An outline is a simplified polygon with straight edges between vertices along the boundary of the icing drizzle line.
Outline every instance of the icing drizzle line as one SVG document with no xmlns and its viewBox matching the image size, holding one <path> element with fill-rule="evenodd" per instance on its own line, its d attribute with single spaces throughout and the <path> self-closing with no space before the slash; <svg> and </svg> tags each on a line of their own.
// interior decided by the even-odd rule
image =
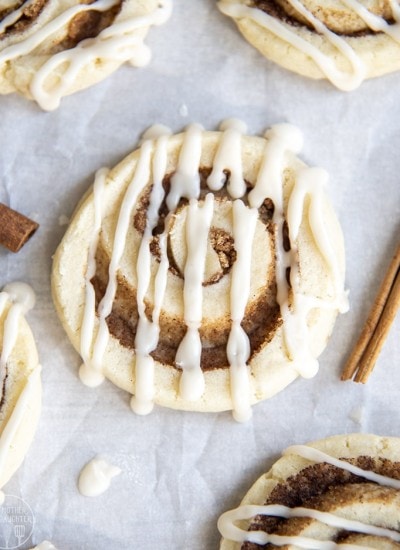
<svg viewBox="0 0 400 550">
<path fill-rule="evenodd" d="M 346 91 L 354 90 L 362 83 L 366 76 L 366 68 L 361 58 L 346 40 L 332 31 L 306 8 L 300 0 L 288 0 L 289 4 L 310 23 L 317 32 L 325 37 L 347 60 L 351 68 L 349 73 L 338 68 L 333 58 L 323 53 L 310 42 L 298 35 L 286 25 L 274 17 L 255 7 L 244 6 L 238 2 L 227 0 L 220 0 L 217 5 L 222 13 L 234 18 L 249 18 L 309 57 L 314 61 L 328 80 L 339 89 Z M 372 31 L 384 33 L 400 45 L 400 9 L 393 0 L 389 2 L 395 24 L 388 24 L 383 17 L 377 16 L 364 7 L 356 0 L 341 0 L 345 5 L 356 13 Z"/>
<path fill-rule="evenodd" d="M 235 522 L 242 520 L 248 520 L 260 515 L 285 518 L 310 518 L 330 526 L 363 534 L 389 538 L 394 541 L 400 542 L 400 533 L 394 530 L 371 525 L 358 521 L 349 520 L 334 514 L 301 507 L 292 508 L 282 505 L 275 504 L 267 505 L 249 505 L 240 506 L 221 515 L 218 521 L 218 528 L 222 536 L 228 540 L 242 543 L 247 541 L 262 545 L 269 543 L 279 546 L 294 544 L 298 548 L 321 550 L 330 550 L 336 548 L 347 550 L 361 550 L 366 547 L 353 544 L 337 544 L 333 541 L 326 541 L 300 536 L 289 536 L 270 534 L 263 531 L 247 531 L 238 527 Z M 357 475 L 373 482 L 400 490 L 400 481 L 386 476 L 379 475 L 372 471 L 364 470 L 353 465 L 344 460 L 335 458 L 317 449 L 304 445 L 294 445 L 284 450 L 283 455 L 296 455 L 316 463 L 327 463 Z"/>
<path fill-rule="evenodd" d="M 15 282 L 6 285 L 0 295 L 0 315 L 2 315 L 5 309 L 7 303 L 11 302 L 11 306 L 8 311 L 4 321 L 2 340 L 2 347 L 0 355 L 0 401 L 2 396 L 4 379 L 6 375 L 6 367 L 9 357 L 15 346 L 18 335 L 18 329 L 20 317 L 32 308 L 35 302 L 35 295 L 33 289 L 27 284 L 19 282 Z"/>
<path fill-rule="evenodd" d="M 150 61 L 151 51 L 144 45 L 142 35 L 135 33 L 139 29 L 144 29 L 152 25 L 161 25 L 169 18 L 172 10 L 172 0 L 160 0 L 156 9 L 151 13 L 138 17 L 132 17 L 124 21 L 118 21 L 101 31 L 97 37 L 83 40 L 73 48 L 59 52 L 50 56 L 35 72 L 30 85 L 30 91 L 33 97 L 44 110 L 54 110 L 59 106 L 61 98 L 68 93 L 79 72 L 86 66 L 98 59 L 105 61 L 115 60 L 121 63 L 128 62 L 136 66 L 146 65 Z M 107 11 L 117 4 L 119 0 L 97 0 L 91 4 L 80 4 L 70 7 L 28 37 L 3 49 L 0 53 L 0 65 L 22 56 L 30 54 L 53 34 L 68 25 L 74 16 L 85 11 L 96 10 L 100 12 Z M 0 34 L 21 16 L 27 4 L 24 4 L 0 23 Z M 49 88 L 47 84 L 51 75 L 57 75 L 58 81 Z"/>
<path fill-rule="evenodd" d="M 184 278 L 185 282 L 183 294 L 184 308 L 184 319 L 187 330 L 179 345 L 176 355 L 176 365 L 182 369 L 182 374 L 180 384 L 180 393 L 183 398 L 192 401 L 199 399 L 204 391 L 204 377 L 200 365 L 202 346 L 199 330 L 202 319 L 202 302 L 203 290 L 202 286 L 207 250 L 208 235 L 212 220 L 214 203 L 214 194 L 208 193 L 202 207 L 199 207 L 198 200 L 191 198 L 187 209 L 186 230 L 186 239 L 188 251 L 184 271 Z"/>
<path fill-rule="evenodd" d="M 11 301 L 11 305 L 5 317 L 3 326 L 2 345 L 0 361 L 0 397 L 2 397 L 4 376 L 6 375 L 6 368 L 7 362 L 15 346 L 17 340 L 20 317 L 32 308 L 35 302 L 35 296 L 34 292 L 30 286 L 24 283 L 17 282 L 6 285 L 0 295 L 0 317 L 4 313 L 6 305 Z M 7 460 L 11 444 L 23 418 L 32 393 L 36 387 L 42 366 L 37 365 L 30 374 L 24 387 L 13 409 L 9 418 L 0 435 L 0 471 L 4 470 Z"/>
<path fill-rule="evenodd" d="M 199 197 L 200 190 L 199 171 L 203 128 L 197 124 L 191 124 L 184 134 L 176 171 L 171 178 L 171 185 L 166 201 L 169 212 L 159 241 L 161 254 L 154 289 L 154 309 L 151 322 L 146 316 L 144 300 L 150 281 L 150 241 L 164 195 L 162 181 L 166 173 L 168 137 L 163 128 L 155 141 L 145 138 L 140 148 L 137 166 L 124 196 L 118 216 L 109 270 L 109 282 L 98 308 L 99 320 L 97 334 L 94 329 L 95 323 L 94 291 L 90 282 L 95 272 L 95 255 L 101 226 L 103 193 L 107 171 L 98 172 L 94 188 L 94 221 L 88 254 L 85 290 L 86 295 L 81 334 L 81 354 L 84 362 L 80 370 L 81 380 L 90 387 L 103 381 L 102 365 L 110 334 L 106 320 L 111 311 L 117 288 L 117 273 L 125 246 L 132 211 L 140 195 L 152 177 L 153 184 L 145 229 L 137 260 L 137 303 L 139 319 L 135 341 L 135 394 L 131 401 L 132 410 L 140 414 L 147 414 L 153 408 L 154 388 L 154 361 L 150 354 L 157 346 L 160 328 L 158 323 L 166 286 L 169 263 L 166 251 L 168 221 L 182 197 L 187 198 L 185 234 L 187 254 L 184 270 L 183 302 L 186 332 L 177 350 L 175 362 L 181 369 L 180 396 L 187 400 L 200 400 L 204 390 L 204 375 L 200 367 L 201 345 L 199 330 L 202 319 L 202 293 L 208 235 L 212 223 L 214 203 L 213 193 L 208 193 L 200 206 Z M 298 290 L 297 251 L 294 247 L 288 252 L 283 249 L 283 175 L 288 151 L 299 152 L 303 139 L 298 129 L 288 124 L 274 126 L 268 133 L 263 158 L 255 186 L 248 195 L 249 209 L 240 197 L 233 200 L 232 217 L 236 259 L 233 265 L 230 295 L 230 312 L 232 324 L 227 345 L 227 355 L 230 366 L 231 392 L 235 419 L 243 421 L 250 417 L 250 378 L 247 362 L 250 352 L 249 340 L 241 325 L 250 290 L 251 250 L 257 219 L 257 209 L 267 197 L 274 201 L 274 223 L 277 229 L 277 264 L 276 271 L 279 303 L 283 320 L 283 333 L 292 367 L 302 376 L 314 376 L 319 365 L 311 353 L 307 327 L 308 312 L 315 307 L 326 307 L 346 311 L 347 299 L 342 289 L 342 279 L 328 234 L 321 219 L 320 189 L 328 177 L 322 169 L 302 169 L 294 183 L 287 222 L 296 235 L 306 196 L 311 196 L 310 224 L 314 237 L 332 275 L 333 283 L 333 298 L 323 301 L 303 296 Z M 231 170 L 231 190 L 236 198 L 244 193 L 242 167 L 236 156 L 241 153 L 241 134 L 246 130 L 242 122 L 230 121 L 225 124 L 215 156 L 217 160 L 209 177 L 210 187 L 219 187 L 226 179 L 224 170 Z M 289 266 L 294 272 L 291 282 L 293 298 L 289 308 L 289 289 L 285 274 Z"/>
<path fill-rule="evenodd" d="M 154 383 L 154 361 L 150 353 L 156 348 L 159 337 L 159 319 L 167 282 L 167 276 L 169 264 L 167 257 L 167 232 L 166 228 L 159 238 L 160 261 L 155 279 L 154 304 L 151 322 L 146 316 L 144 299 L 150 283 L 150 245 L 152 237 L 152 232 L 158 221 L 158 212 L 165 194 L 162 184 L 163 177 L 166 171 L 167 159 L 166 149 L 167 135 L 161 133 L 158 137 L 152 163 L 153 185 L 151 193 L 145 230 L 140 246 L 137 261 L 137 301 L 139 317 L 135 342 L 135 364 L 136 392 L 131 401 L 131 409 L 138 414 L 148 414 L 153 409 Z"/>
</svg>

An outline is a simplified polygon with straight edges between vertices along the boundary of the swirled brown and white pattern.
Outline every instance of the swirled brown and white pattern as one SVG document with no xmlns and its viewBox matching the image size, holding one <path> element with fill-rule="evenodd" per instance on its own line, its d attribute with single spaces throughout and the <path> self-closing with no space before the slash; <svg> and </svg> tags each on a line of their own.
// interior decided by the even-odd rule
<svg viewBox="0 0 400 550">
<path fill-rule="evenodd" d="M 113 170 L 103 169 L 97 173 L 93 189 L 77 212 L 55 256 L 53 271 L 53 295 L 60 317 L 72 341 L 82 357 L 81 378 L 87 385 L 99 385 L 105 376 L 132 393 L 132 408 L 141 415 L 151 411 L 154 402 L 181 409 L 218 411 L 232 408 L 237 419 L 249 419 L 251 404 L 274 395 L 298 376 L 313 377 L 318 369 L 317 357 L 325 346 L 338 311 L 347 310 L 347 299 L 343 288 L 344 258 L 341 231 L 324 192 L 328 177 L 323 169 L 306 167 L 295 155 L 302 147 L 301 131 L 288 124 L 276 125 L 262 137 L 246 136 L 246 127 L 240 120 L 226 121 L 218 132 L 206 132 L 199 124 L 191 124 L 184 133 L 172 136 L 165 132 L 146 134 L 140 147 Z"/>
<path fill-rule="evenodd" d="M 225 513 L 219 518 L 218 526 L 222 535 L 221 550 L 256 550 L 262 548 L 274 549 L 278 548 L 328 550 L 336 548 L 346 550 L 360 550 L 364 548 L 394 550 L 400 548 L 400 440 L 396 438 L 387 438 L 370 435 L 355 434 L 346 436 L 334 436 L 306 446 L 296 445 L 288 448 L 268 472 L 254 484 L 238 508 Z"/>
<path fill-rule="evenodd" d="M 325 78 L 338 88 L 345 91 L 355 90 L 365 78 L 374 77 L 400 69 L 400 6 L 397 0 L 330 0 L 326 1 L 310 0 L 220 0 L 217 5 L 221 11 L 234 19 L 243 35 L 266 57 L 288 69 L 311 78 Z"/>
<path fill-rule="evenodd" d="M 62 97 L 103 79 L 125 62 L 139 67 L 149 63 L 151 52 L 143 42 L 150 27 L 163 24 L 169 17 L 172 9 L 172 0 L 81 0 L 7 0 L 0 8 L 0 93 L 19 92 L 35 100 L 45 111 L 57 108 Z"/>
</svg>

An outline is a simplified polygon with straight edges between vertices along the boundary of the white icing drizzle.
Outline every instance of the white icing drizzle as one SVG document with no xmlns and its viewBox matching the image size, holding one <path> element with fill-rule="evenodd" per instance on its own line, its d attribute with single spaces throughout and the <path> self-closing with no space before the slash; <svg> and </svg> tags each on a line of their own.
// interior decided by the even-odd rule
<svg viewBox="0 0 400 550">
<path fill-rule="evenodd" d="M 154 361 L 150 353 L 157 347 L 160 329 L 158 322 L 167 282 L 167 276 L 169 264 L 166 252 L 166 232 L 163 233 L 160 244 L 161 258 L 156 277 L 154 299 L 154 306 L 151 321 L 147 317 L 145 309 L 145 295 L 148 290 L 151 278 L 151 253 L 150 246 L 152 238 L 152 232 L 158 221 L 158 212 L 164 198 L 165 192 L 162 185 L 162 181 L 166 171 L 167 161 L 167 147 L 168 135 L 161 135 L 157 140 L 152 165 L 153 185 L 150 197 L 150 203 L 148 208 L 146 225 L 140 246 L 137 261 L 137 303 L 139 317 L 135 339 L 135 395 L 131 400 L 131 409 L 138 414 L 149 414 L 153 408 L 154 386 Z"/>
<path fill-rule="evenodd" d="M 317 32 L 325 37 L 348 61 L 351 68 L 350 72 L 343 71 L 338 68 L 333 58 L 323 53 L 315 46 L 300 36 L 287 25 L 270 15 L 257 8 L 245 6 L 241 4 L 224 0 L 219 0 L 218 6 L 223 13 L 234 18 L 249 18 L 291 45 L 312 59 L 331 83 L 343 91 L 351 91 L 358 87 L 366 77 L 366 68 L 361 58 L 344 38 L 329 30 L 326 25 L 305 8 L 300 0 L 287 0 L 312 26 Z M 393 17 L 396 22 L 390 26 L 383 18 L 373 14 L 356 0 L 343 0 L 344 4 L 357 13 L 372 30 L 383 32 L 400 44 L 400 11 L 393 1 L 390 2 Z"/>
<path fill-rule="evenodd" d="M 106 319 L 111 312 L 117 289 L 117 273 L 124 250 L 132 212 L 138 199 L 148 183 L 152 182 L 145 228 L 136 260 L 138 324 L 135 339 L 135 394 L 131 401 L 131 408 L 140 415 L 152 411 L 155 389 L 153 352 L 158 345 L 160 332 L 159 319 L 165 295 L 169 265 L 167 253 L 168 231 L 181 198 L 188 199 L 184 214 L 186 250 L 183 279 L 183 304 L 186 332 L 177 349 L 175 364 L 182 370 L 179 393 L 186 400 L 200 400 L 204 390 L 204 377 L 201 367 L 202 344 L 200 335 L 202 318 L 203 283 L 208 243 L 214 208 L 214 195 L 209 193 L 200 201 L 200 181 L 199 170 L 202 147 L 202 126 L 192 123 L 184 133 L 176 171 L 172 177 L 169 193 L 165 199 L 162 181 L 167 171 L 169 132 L 165 127 L 155 126 L 145 134 L 134 175 L 126 190 L 118 216 L 109 268 L 109 279 L 105 294 L 98 307 L 98 321 L 96 325 L 95 296 L 91 281 L 96 271 L 95 256 L 101 228 L 106 171 L 98 172 L 94 192 L 94 220 L 88 255 L 88 265 L 85 280 L 85 303 L 81 336 L 81 352 L 84 362 L 79 374 L 84 383 L 93 386 L 103 380 L 102 365 L 109 337 Z M 232 228 L 236 257 L 231 270 L 230 313 L 232 324 L 227 346 L 227 353 L 230 369 L 232 402 L 236 420 L 246 420 L 250 415 L 250 375 L 247 363 L 250 353 L 249 338 L 241 327 L 250 293 L 251 253 L 259 208 L 267 197 L 274 203 L 273 223 L 275 227 L 277 298 L 283 320 L 283 335 L 291 365 L 303 376 L 313 376 L 319 364 L 311 354 L 307 321 L 308 312 L 316 306 L 345 310 L 342 286 L 342 277 L 329 236 L 324 227 L 321 206 L 321 191 L 326 179 L 326 173 L 319 169 L 301 169 L 295 180 L 288 203 L 287 221 L 292 249 L 284 251 L 283 236 L 285 219 L 283 194 L 284 172 L 290 154 L 299 152 L 302 146 L 302 135 L 298 129 L 288 124 L 275 125 L 266 135 L 265 149 L 254 187 L 248 195 L 249 209 L 240 198 L 232 202 Z M 306 197 L 310 197 L 309 224 L 318 248 L 332 276 L 332 299 L 324 300 L 304 296 L 299 289 L 297 237 Z M 246 129 L 236 121 L 226 121 L 215 159 L 217 165 L 208 184 L 219 186 L 227 169 L 237 182 L 229 188 L 236 197 L 244 180 L 240 163 L 233 159 L 241 155 L 241 133 Z M 159 260 L 153 288 L 151 284 L 151 244 L 161 204 L 166 200 L 168 210 L 163 233 L 158 236 Z M 286 277 L 287 268 L 291 268 L 291 300 Z M 146 310 L 146 299 L 154 306 L 151 315 Z"/>
<path fill-rule="evenodd" d="M 200 163 L 203 127 L 198 124 L 191 124 L 185 132 L 182 146 L 179 157 L 178 165 L 176 171 L 171 178 L 171 187 L 167 197 L 167 206 L 170 212 L 175 210 L 181 198 L 193 199 L 198 198 L 200 190 L 200 177 L 198 171 Z"/>
<path fill-rule="evenodd" d="M 367 25 L 371 29 L 376 32 L 382 32 L 393 38 L 393 41 L 400 42 L 400 25 L 396 24 L 391 25 L 385 21 L 385 19 L 376 15 L 371 12 L 357 1 L 355 0 L 342 0 L 345 5 L 353 10 Z M 393 2 L 391 6 L 393 18 L 397 21 L 399 10 L 399 5 L 395 9 Z"/>
<path fill-rule="evenodd" d="M 17 340 L 20 317 L 35 306 L 35 294 L 32 288 L 25 283 L 19 282 L 14 282 L 5 286 L 0 294 L 0 316 L 3 312 L 9 300 L 12 304 L 8 311 L 4 321 L 2 341 L 2 347 L 0 355 L 0 399 L 3 392 L 3 383 L 6 372 L 6 367 L 8 359 L 14 348 Z"/>
<path fill-rule="evenodd" d="M 78 488 L 80 493 L 84 496 L 93 497 L 101 495 L 109 488 L 112 478 L 120 474 L 122 470 L 115 466 L 108 463 L 107 461 L 100 457 L 96 457 L 87 463 L 81 471 L 78 480 Z"/>
<path fill-rule="evenodd" d="M 398 24 L 400 21 L 400 7 L 398 4 L 397 0 L 388 0 L 392 13 L 394 19 Z"/>
<path fill-rule="evenodd" d="M 20 306 L 22 314 L 25 314 L 34 307 L 36 300 L 36 296 L 34 291 L 31 286 L 25 283 L 16 281 L 8 284 L 3 287 L 3 292 L 7 293 L 11 302 Z"/>
<path fill-rule="evenodd" d="M 302 507 L 291 508 L 286 506 L 272 504 L 270 505 L 242 505 L 221 515 L 218 521 L 218 528 L 222 536 L 228 540 L 239 542 L 248 541 L 262 545 L 269 543 L 281 546 L 292 544 L 300 548 L 322 550 L 330 550 L 336 548 L 351 550 L 362 550 L 363 546 L 351 544 L 337 544 L 332 541 L 323 541 L 306 537 L 296 536 L 283 536 L 266 533 L 262 531 L 250 531 L 244 530 L 235 525 L 235 522 L 246 519 L 251 519 L 258 515 L 266 515 L 271 517 L 294 518 L 310 518 L 340 529 L 381 537 L 386 537 L 400 543 L 400 533 L 394 530 L 380 527 L 353 520 L 349 520 L 338 515 Z M 294 445 L 284 450 L 283 455 L 295 454 L 316 463 L 327 463 L 350 472 L 373 482 L 400 490 L 400 481 L 356 467 L 344 460 L 337 459 L 317 449 L 304 445 Z"/>
<path fill-rule="evenodd" d="M 49 57 L 35 73 L 30 86 L 31 95 L 44 110 L 53 110 L 59 106 L 61 98 L 68 93 L 79 72 L 86 66 L 98 59 L 105 61 L 111 61 L 115 60 L 121 63 L 129 61 L 136 66 L 143 66 L 149 62 L 151 55 L 150 50 L 143 43 L 143 37 L 135 31 L 145 29 L 152 25 L 160 25 L 168 19 L 172 10 L 172 0 L 160 0 L 157 7 L 154 11 L 139 17 L 133 17 L 123 21 L 116 22 L 100 32 L 96 38 L 82 40 L 75 48 L 59 52 Z M 88 10 L 106 11 L 116 5 L 118 0 L 98 0 L 90 5 L 82 4 L 68 8 L 54 19 L 43 26 L 30 36 L 19 42 L 6 47 L 0 54 L 0 64 L 31 53 L 54 33 L 67 26 L 74 16 Z M 46 89 L 46 83 L 51 75 L 58 73 L 58 83 L 53 85 L 51 89 Z M 12 24 L 13 20 L 9 19 L 5 26 Z M 19 12 L 26 6 L 22 6 Z M 0 32 L 5 29 L 0 28 Z"/>
<path fill-rule="evenodd" d="M 103 216 L 104 201 L 103 196 L 108 172 L 108 168 L 102 168 L 96 174 L 93 188 L 94 220 L 92 232 L 92 236 L 88 252 L 87 263 L 87 267 L 85 277 L 85 304 L 81 326 L 80 341 L 80 353 L 83 360 L 83 364 L 80 368 L 79 373 L 82 382 L 89 386 L 94 387 L 100 384 L 105 379 L 99 368 L 93 369 L 91 366 L 91 350 L 92 336 L 94 332 L 95 318 L 95 291 L 91 281 L 96 272 L 96 261 L 95 257 L 98 244 Z"/>
<path fill-rule="evenodd" d="M 90 361 L 86 361 L 84 369 L 80 374 L 81 380 L 88 385 L 92 385 L 93 375 L 94 375 L 95 386 L 100 379 L 98 375 L 102 370 L 102 362 L 109 338 L 109 332 L 106 319 L 111 312 L 117 289 L 117 273 L 122 255 L 124 251 L 132 210 L 139 196 L 149 179 L 150 173 L 150 161 L 152 149 L 152 143 L 146 140 L 141 146 L 139 159 L 136 168 L 135 172 L 124 196 L 120 210 L 114 237 L 112 253 L 109 268 L 109 279 L 105 293 L 98 307 L 99 321 L 99 327 L 94 343 L 92 355 Z M 93 239 L 97 239 L 97 234 L 94 232 Z M 85 309 L 90 306 L 85 303 Z"/>
<path fill-rule="evenodd" d="M 273 201 L 275 208 L 279 210 L 280 216 L 283 216 L 282 174 L 285 164 L 287 151 L 296 154 L 301 151 L 303 144 L 303 137 L 299 129 L 292 125 L 283 123 L 275 125 L 264 134 L 267 139 L 264 155 L 254 188 L 249 192 L 249 201 L 251 206 L 259 208 L 267 197 Z"/>
<path fill-rule="evenodd" d="M 288 202 L 287 222 L 290 229 L 291 247 L 287 253 L 280 244 L 278 248 L 282 261 L 276 263 L 280 268 L 277 274 L 278 296 L 277 300 L 280 306 L 283 320 L 283 333 L 288 352 L 293 362 L 293 367 L 301 376 L 309 378 L 315 375 L 318 369 L 318 361 L 312 356 L 310 337 L 307 325 L 307 318 L 310 311 L 316 307 L 331 307 L 343 312 L 348 310 L 347 294 L 342 291 L 340 283 L 340 272 L 336 257 L 324 224 L 322 215 L 322 190 L 328 179 L 328 174 L 320 168 L 304 168 L 298 172 L 295 184 Z M 309 217 L 310 228 L 315 242 L 331 273 L 334 286 L 334 296 L 331 301 L 324 301 L 304 295 L 298 290 L 299 284 L 299 268 L 297 260 L 298 250 L 296 241 L 300 225 L 306 196 L 310 196 Z M 292 300 L 290 305 L 287 283 L 284 278 L 288 266 L 291 267 Z M 281 215 L 278 224 L 283 223 Z M 280 236 L 283 226 L 278 233 Z"/>
<path fill-rule="evenodd" d="M 323 206 L 323 189 L 328 181 L 328 173 L 324 170 L 320 168 L 308 168 L 299 171 L 297 176 L 296 183 L 288 201 L 287 215 L 287 219 L 290 230 L 290 234 L 295 246 L 300 226 L 303 209 L 306 196 L 310 196 L 309 217 L 309 221 L 315 242 L 321 254 L 329 268 L 333 276 L 332 278 L 335 285 L 334 293 L 337 298 L 336 302 L 341 313 L 347 312 L 349 307 L 347 296 L 339 285 L 340 277 L 340 272 L 335 253 L 326 230 L 321 213 Z"/>
<path fill-rule="evenodd" d="M 202 300 L 203 292 L 202 287 L 207 251 L 208 235 L 212 220 L 214 204 L 214 197 L 213 193 L 208 193 L 201 208 L 196 199 L 191 199 L 187 209 L 186 228 L 187 257 L 185 262 L 183 295 L 184 309 L 184 320 L 187 326 L 187 330 L 179 345 L 175 359 L 176 365 L 182 369 L 182 373 L 180 385 L 180 393 L 183 398 L 190 400 L 198 400 L 204 392 L 204 376 L 200 364 L 202 347 L 199 330 L 202 319 Z"/>
<path fill-rule="evenodd" d="M 3 383 L 6 372 L 7 363 L 12 352 L 17 342 L 20 318 L 35 305 L 35 294 L 32 288 L 27 284 L 20 282 L 14 282 L 5 286 L 0 294 L 0 315 L 3 315 L 7 303 L 11 302 L 11 305 L 7 312 L 3 325 L 2 344 L 0 359 L 0 398 L 2 397 L 3 389 Z M 29 376 L 25 385 L 13 409 L 9 418 L 0 435 L 0 471 L 4 470 L 9 455 L 9 451 L 16 433 L 23 419 L 33 391 L 37 385 L 37 380 L 40 375 L 41 368 L 38 364 Z M 1 493 L 0 500 L 5 498 L 4 493 Z"/>
<path fill-rule="evenodd" d="M 14 24 L 21 16 L 23 11 L 37 0 L 29 0 L 24 2 L 20 7 L 14 10 L 5 17 L 0 22 L 0 35 L 5 31 L 7 27 Z M 0 3 L 0 9 L 7 9 L 13 5 L 14 1 L 12 0 L 8 2 L 3 0 Z"/>
<path fill-rule="evenodd" d="M 15 345 L 18 334 L 18 326 L 22 310 L 21 304 L 15 302 L 10 309 L 4 322 L 3 337 L 3 344 L 0 357 L 0 382 L 1 384 L 0 393 L 2 393 L 3 383 L 7 361 Z"/>
<path fill-rule="evenodd" d="M 118 0 L 98 0 L 97 2 L 88 5 L 84 4 L 80 4 L 69 8 L 36 32 L 24 40 L 6 47 L 0 54 L 0 62 L 6 62 L 27 54 L 31 52 L 50 36 L 61 29 L 73 19 L 77 14 L 90 10 L 105 11 L 111 8 L 116 4 Z M 22 15 L 22 12 L 25 6 L 21 6 L 19 10 L 18 16 Z"/>
<path fill-rule="evenodd" d="M 285 251 L 283 244 L 283 233 L 285 219 L 283 197 L 283 180 L 287 152 L 298 153 L 302 145 L 302 136 L 298 129 L 288 124 L 280 124 L 271 128 L 266 135 L 268 139 L 265 149 L 264 158 L 255 186 L 248 196 L 250 207 L 259 208 L 267 196 L 274 204 L 273 222 L 276 228 L 276 270 L 277 298 L 283 321 L 283 336 L 292 366 L 301 376 L 309 378 L 315 375 L 318 369 L 318 361 L 311 354 L 307 317 L 311 309 L 321 305 L 316 299 L 303 295 L 298 289 L 298 272 L 297 249 L 292 233 L 292 221 L 296 237 L 302 214 L 305 194 L 302 190 L 305 185 L 313 200 L 318 194 L 321 182 L 314 174 L 325 174 L 321 170 L 316 172 L 305 168 L 301 179 L 297 178 L 292 191 L 294 198 L 291 204 L 291 218 L 287 218 L 291 243 L 290 251 Z M 328 257 L 332 250 L 321 218 L 322 212 L 315 210 L 315 218 L 311 228 L 313 236 L 319 243 L 323 251 L 323 257 Z M 333 278 L 339 286 L 340 276 L 333 257 L 327 267 L 334 265 Z M 291 268 L 292 301 L 289 301 L 289 289 L 286 278 L 287 268 Z M 314 176 L 311 184 L 304 183 L 310 173 Z M 330 307 L 338 307 L 336 295 Z M 322 235 L 318 236 L 316 232 L 322 230 Z M 324 246 L 330 246 L 327 251 Z"/>
<path fill-rule="evenodd" d="M 16 433 L 24 417 L 29 403 L 31 399 L 32 393 L 37 385 L 37 379 L 40 377 L 41 367 L 39 364 L 31 373 L 28 378 L 24 388 L 21 393 L 8 421 L 3 430 L 0 436 L 0 471 L 4 470 L 7 460 L 9 451 Z"/>
<path fill-rule="evenodd" d="M 383 476 L 372 471 L 364 470 L 351 464 L 346 461 L 335 458 L 315 448 L 304 445 L 294 445 L 287 448 L 282 454 L 285 455 L 294 454 L 303 458 L 310 460 L 315 463 L 321 463 L 325 462 L 342 469 L 381 485 L 387 486 L 395 489 L 400 490 L 400 480 L 395 479 L 385 476 Z"/>
<path fill-rule="evenodd" d="M 228 170 L 230 174 L 227 189 L 232 198 L 242 198 L 246 191 L 246 185 L 243 178 L 243 174 L 241 150 L 241 136 L 247 132 L 247 126 L 240 121 L 233 119 L 229 119 L 222 124 L 220 128 L 223 133 L 223 135 L 214 159 L 212 170 L 207 180 L 208 187 L 212 190 L 220 190 L 226 182 L 227 177 L 224 171 Z M 229 160 L 229 164 L 225 163 Z"/>
<path fill-rule="evenodd" d="M 308 550 L 330 550 L 336 548 L 344 550 L 362 550 L 366 547 L 354 544 L 338 544 L 333 541 L 325 540 L 319 540 L 301 536 L 291 536 L 268 534 L 263 531 L 246 531 L 234 525 L 235 521 L 252 518 L 258 515 L 266 515 L 271 517 L 294 518 L 308 518 L 319 521 L 336 528 L 379 537 L 388 537 L 395 541 L 400 541 L 400 532 L 367 524 L 354 520 L 348 520 L 334 514 L 301 507 L 290 508 L 282 505 L 243 505 L 234 510 L 229 511 L 220 516 L 218 523 L 218 528 L 222 536 L 230 541 L 243 542 L 247 541 L 262 545 L 270 543 L 278 546 L 291 545 Z"/>
<path fill-rule="evenodd" d="M 239 421 L 247 421 L 252 415 L 249 400 L 250 395 L 248 369 L 246 363 L 250 355 L 250 343 L 247 335 L 241 326 L 249 296 L 250 290 L 251 261 L 252 244 L 259 211 L 254 208 L 248 209 L 240 199 L 233 202 L 232 212 L 233 216 L 233 237 L 237 256 L 232 268 L 232 277 L 230 293 L 230 301 L 232 325 L 227 344 L 227 355 L 230 366 L 231 392 L 234 418 Z"/>
<path fill-rule="evenodd" d="M 162 124 L 155 124 L 151 126 L 142 134 L 140 143 L 143 143 L 143 141 L 154 139 L 155 140 L 163 136 L 172 134 L 172 132 L 170 128 Z"/>
</svg>

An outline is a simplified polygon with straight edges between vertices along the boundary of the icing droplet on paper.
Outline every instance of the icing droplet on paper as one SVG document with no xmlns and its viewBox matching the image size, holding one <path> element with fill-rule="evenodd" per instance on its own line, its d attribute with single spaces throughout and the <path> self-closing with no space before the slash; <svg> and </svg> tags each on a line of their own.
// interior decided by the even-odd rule
<svg viewBox="0 0 400 550">
<path fill-rule="evenodd" d="M 44 540 L 43 542 L 31 549 L 32 550 L 57 550 L 56 548 L 50 541 Z"/>
<path fill-rule="evenodd" d="M 186 104 L 182 104 L 179 109 L 179 114 L 183 117 L 187 117 L 188 115 L 188 108 Z"/>
<path fill-rule="evenodd" d="M 78 481 L 79 492 L 84 496 L 88 496 L 92 497 L 101 495 L 109 488 L 112 478 L 120 474 L 121 473 L 121 469 L 108 463 L 108 462 L 99 457 L 95 457 L 85 465 L 80 474 Z"/>
</svg>

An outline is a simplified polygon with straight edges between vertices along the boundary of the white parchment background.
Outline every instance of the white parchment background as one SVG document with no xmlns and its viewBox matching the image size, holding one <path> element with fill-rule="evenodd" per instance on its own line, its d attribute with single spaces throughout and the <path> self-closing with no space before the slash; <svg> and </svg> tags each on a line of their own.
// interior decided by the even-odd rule
<svg viewBox="0 0 400 550">
<path fill-rule="evenodd" d="M 37 295 L 37 306 L 28 315 L 43 365 L 43 409 L 39 429 L 23 466 L 6 487 L 6 493 L 21 496 L 32 508 L 36 519 L 31 543 L 50 538 L 60 550 L 86 549 L 201 550 L 218 548 L 217 518 L 224 510 L 236 506 L 253 481 L 268 468 L 286 446 L 338 433 L 363 432 L 400 436 L 399 413 L 400 367 L 399 318 L 393 327 L 372 377 L 366 386 L 338 380 L 343 363 L 360 330 L 398 238 L 400 225 L 400 73 L 367 82 L 350 94 L 337 91 L 325 82 L 314 82 L 289 73 L 265 60 L 241 38 L 232 22 L 218 12 L 213 0 L 175 0 L 173 16 L 165 26 L 152 29 L 147 40 L 153 51 L 153 62 L 144 69 L 122 68 L 101 84 L 63 100 L 57 112 L 43 113 L 34 103 L 14 95 L 0 97 L 0 200 L 40 221 L 40 230 L 17 255 L 0 251 L 0 286 L 15 279 L 31 283 Z M 329 192 L 344 230 L 347 255 L 347 286 L 350 290 L 351 312 L 339 318 L 330 344 L 322 356 L 319 375 L 312 380 L 299 380 L 276 397 L 255 407 L 253 419 L 244 426 L 233 421 L 230 414 L 192 414 L 158 408 L 148 417 L 138 417 L 129 410 L 129 396 L 108 383 L 94 390 L 82 386 L 76 374 L 80 361 L 63 332 L 52 305 L 49 281 L 52 255 L 64 232 L 63 217 L 70 216 L 76 203 L 93 180 L 95 170 L 104 165 L 113 166 L 134 148 L 141 133 L 154 122 L 169 125 L 175 133 L 194 120 L 213 130 L 226 117 L 240 117 L 248 123 L 249 133 L 259 133 L 275 122 L 289 121 L 301 127 L 306 141 L 301 157 L 309 164 L 326 168 L 330 174 Z M 106 494 L 94 499 L 84 498 L 77 492 L 77 476 L 82 466 L 98 452 L 123 469 Z"/>
</svg>

